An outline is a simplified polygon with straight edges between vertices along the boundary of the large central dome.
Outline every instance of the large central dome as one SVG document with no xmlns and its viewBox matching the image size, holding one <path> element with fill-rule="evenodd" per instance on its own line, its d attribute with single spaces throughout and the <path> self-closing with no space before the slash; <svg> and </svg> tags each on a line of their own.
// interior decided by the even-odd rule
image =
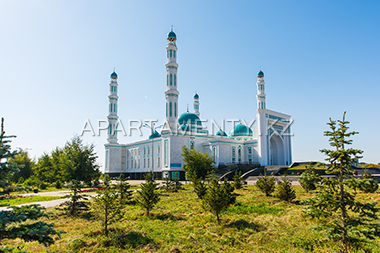
<svg viewBox="0 0 380 253">
<path fill-rule="evenodd" d="M 182 114 L 181 114 L 178 120 L 179 125 L 181 125 L 185 124 L 185 125 L 189 124 L 193 125 L 202 126 L 201 120 L 200 119 L 196 114 L 187 112 Z"/>
<path fill-rule="evenodd" d="M 240 123 L 232 129 L 231 130 L 229 135 L 231 136 L 229 137 L 240 136 L 253 136 L 253 131 L 248 127 L 247 126 Z"/>
</svg>

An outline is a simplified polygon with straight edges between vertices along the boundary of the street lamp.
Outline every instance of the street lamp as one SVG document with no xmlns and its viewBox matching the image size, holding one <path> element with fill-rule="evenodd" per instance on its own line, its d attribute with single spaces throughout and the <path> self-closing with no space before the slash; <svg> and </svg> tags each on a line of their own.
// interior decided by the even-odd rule
<svg viewBox="0 0 380 253">
<path fill-rule="evenodd" d="M 163 126 L 161 125 L 157 126 L 156 127 L 154 122 L 153 121 L 152 126 L 151 126 L 145 123 L 144 125 L 143 123 L 143 127 L 145 127 L 151 129 L 152 143 L 152 161 L 151 172 L 154 179 L 154 152 L 153 139 L 153 135 L 156 130 L 157 129 L 161 127 Z"/>
</svg>

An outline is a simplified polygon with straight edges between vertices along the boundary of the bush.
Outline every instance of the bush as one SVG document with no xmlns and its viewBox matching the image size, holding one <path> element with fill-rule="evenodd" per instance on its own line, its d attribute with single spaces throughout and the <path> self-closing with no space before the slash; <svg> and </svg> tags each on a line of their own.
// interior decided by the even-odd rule
<svg viewBox="0 0 380 253">
<path fill-rule="evenodd" d="M 293 188 L 290 180 L 286 178 L 286 175 L 283 180 L 279 182 L 275 193 L 275 197 L 280 199 L 281 200 L 289 202 L 296 198 L 295 190 Z"/>
<path fill-rule="evenodd" d="M 33 186 L 37 185 L 37 183 L 36 179 L 31 177 L 31 178 L 26 179 L 23 184 L 25 186 Z"/>
<path fill-rule="evenodd" d="M 299 182 L 300 184 L 306 192 L 316 190 L 316 185 L 321 179 L 321 177 L 316 173 L 314 168 L 310 165 L 311 166 L 307 166 L 305 172 L 302 173 L 299 177 Z"/>
<path fill-rule="evenodd" d="M 57 181 L 56 181 L 54 185 L 56 189 L 61 189 L 63 185 L 63 183 L 59 180 Z"/>
<path fill-rule="evenodd" d="M 197 195 L 199 199 L 203 199 L 203 198 L 205 195 L 207 191 L 207 187 L 203 181 L 199 180 L 198 180 L 194 182 L 194 190 Z"/>
<path fill-rule="evenodd" d="M 373 177 L 371 173 L 366 170 L 364 170 L 364 174 L 363 172 L 361 179 L 360 177 L 359 189 L 364 192 L 367 193 L 373 193 L 377 190 L 379 186 L 378 183 L 379 183 L 377 179 Z"/>
<path fill-rule="evenodd" d="M 244 184 L 244 180 L 241 176 L 241 171 L 237 172 L 235 172 L 233 179 L 233 187 L 236 189 L 238 189 L 242 188 L 243 184 Z"/>
<path fill-rule="evenodd" d="M 42 190 L 46 189 L 49 185 L 48 183 L 44 182 L 40 182 L 40 185 L 39 183 L 38 188 Z"/>
<path fill-rule="evenodd" d="M 266 175 L 266 168 L 264 171 L 264 176 L 260 174 L 260 175 L 257 182 L 256 183 L 256 187 L 267 196 L 271 196 L 275 189 L 275 178 L 272 176 L 270 176 L 270 177 Z"/>
</svg>

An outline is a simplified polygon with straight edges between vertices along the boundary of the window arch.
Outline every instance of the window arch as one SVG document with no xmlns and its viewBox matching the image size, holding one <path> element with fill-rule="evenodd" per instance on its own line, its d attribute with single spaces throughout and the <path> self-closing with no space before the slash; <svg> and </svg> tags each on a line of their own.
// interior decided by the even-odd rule
<svg viewBox="0 0 380 253">
<path fill-rule="evenodd" d="M 174 117 L 177 117 L 177 104 L 178 103 L 174 102 Z"/>
<path fill-rule="evenodd" d="M 169 74 L 167 74 L 167 87 L 169 84 Z"/>
<path fill-rule="evenodd" d="M 172 51 L 174 50 L 170 50 L 170 57 L 172 57 Z"/>
<path fill-rule="evenodd" d="M 171 118 L 172 116 L 172 102 L 170 102 L 169 105 L 169 114 Z"/>
<path fill-rule="evenodd" d="M 241 151 L 241 147 L 239 147 L 238 150 L 238 163 L 241 163 L 242 152 Z"/>
<path fill-rule="evenodd" d="M 236 156 L 235 151 L 235 147 L 232 147 L 232 163 L 235 163 L 236 159 L 236 157 L 235 154 Z"/>
<path fill-rule="evenodd" d="M 174 86 L 176 86 L 176 74 L 174 74 Z"/>
<path fill-rule="evenodd" d="M 214 146 L 212 150 L 213 158 L 213 162 L 216 163 L 216 154 L 217 156 L 216 151 L 216 146 Z"/>
<path fill-rule="evenodd" d="M 168 117 L 168 103 L 166 103 L 166 117 Z"/>
<path fill-rule="evenodd" d="M 170 86 L 172 86 L 173 80 L 173 76 L 174 75 L 170 74 Z"/>
</svg>

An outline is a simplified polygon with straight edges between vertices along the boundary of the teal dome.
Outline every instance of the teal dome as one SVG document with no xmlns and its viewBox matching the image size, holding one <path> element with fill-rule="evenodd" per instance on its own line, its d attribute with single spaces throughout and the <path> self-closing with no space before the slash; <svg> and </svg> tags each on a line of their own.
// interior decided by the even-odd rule
<svg viewBox="0 0 380 253">
<path fill-rule="evenodd" d="M 115 71 L 113 71 L 110 76 L 112 79 L 117 79 L 118 77 Z"/>
<path fill-rule="evenodd" d="M 264 75 L 263 71 L 260 70 L 257 75 L 259 77 L 264 77 Z"/>
<path fill-rule="evenodd" d="M 176 34 L 172 31 L 171 30 L 168 34 L 168 38 L 175 38 L 176 40 Z"/>
<path fill-rule="evenodd" d="M 227 134 L 221 129 L 215 134 L 218 136 L 227 136 Z"/>
<path fill-rule="evenodd" d="M 230 132 L 230 137 L 239 136 L 253 136 L 253 131 L 248 127 L 247 126 L 240 123 L 240 124 L 234 127 Z"/>
<path fill-rule="evenodd" d="M 199 95 L 197 93 L 194 95 L 194 99 L 199 99 Z"/>
<path fill-rule="evenodd" d="M 191 125 L 195 125 L 202 126 L 201 120 L 200 119 L 196 114 L 187 112 L 182 114 L 181 114 L 179 118 L 178 119 L 178 123 L 181 125 L 190 123 Z"/>
<path fill-rule="evenodd" d="M 161 135 L 155 130 L 153 134 L 149 136 L 149 139 L 152 139 L 161 137 Z"/>
</svg>

